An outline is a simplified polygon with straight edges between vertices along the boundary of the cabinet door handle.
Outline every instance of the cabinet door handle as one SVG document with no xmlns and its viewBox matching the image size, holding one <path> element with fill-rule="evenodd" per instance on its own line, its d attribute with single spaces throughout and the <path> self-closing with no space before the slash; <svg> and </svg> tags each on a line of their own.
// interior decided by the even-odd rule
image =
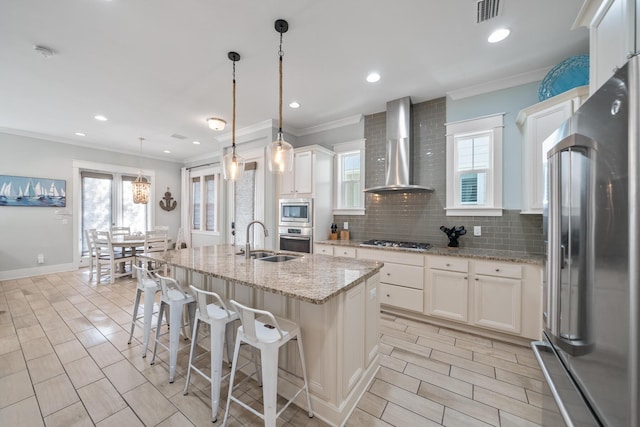
<svg viewBox="0 0 640 427">
<path fill-rule="evenodd" d="M 498 268 L 496 268 L 495 271 L 498 272 L 501 270 Z"/>
<path fill-rule="evenodd" d="M 388 272 L 387 275 L 388 276 L 392 275 Z"/>
<path fill-rule="evenodd" d="M 477 278 L 475 278 L 475 281 L 479 281 L 479 279 Z"/>
<path fill-rule="evenodd" d="M 449 267 L 450 265 L 451 264 L 447 263 L 446 266 Z"/>
<path fill-rule="evenodd" d="M 467 277 L 464 277 L 464 280 L 467 280 Z"/>
<path fill-rule="evenodd" d="M 386 294 L 387 297 L 390 297 L 390 294 Z"/>
</svg>

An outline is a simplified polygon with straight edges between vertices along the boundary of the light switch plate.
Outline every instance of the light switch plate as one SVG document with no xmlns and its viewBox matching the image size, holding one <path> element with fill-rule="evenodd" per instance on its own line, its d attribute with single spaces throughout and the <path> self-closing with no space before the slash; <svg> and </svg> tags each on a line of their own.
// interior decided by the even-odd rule
<svg viewBox="0 0 640 427">
<path fill-rule="evenodd" d="M 343 224 L 343 228 L 344 230 L 348 230 L 348 226 L 349 224 L 348 222 L 344 222 Z"/>
<path fill-rule="evenodd" d="M 474 234 L 474 236 L 481 236 L 481 226 L 474 226 L 473 230 Z"/>
</svg>

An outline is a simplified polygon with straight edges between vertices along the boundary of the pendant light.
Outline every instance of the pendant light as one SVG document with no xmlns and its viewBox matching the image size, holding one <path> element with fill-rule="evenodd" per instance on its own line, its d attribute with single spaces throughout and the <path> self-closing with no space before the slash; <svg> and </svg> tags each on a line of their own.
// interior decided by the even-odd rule
<svg viewBox="0 0 640 427">
<path fill-rule="evenodd" d="M 233 102 L 232 125 L 232 151 L 223 157 L 223 178 L 226 180 L 236 181 L 241 176 L 244 171 L 244 160 L 236 154 L 235 136 L 236 122 L 236 62 L 240 60 L 240 55 L 236 52 L 229 52 L 228 57 L 233 63 L 233 87 L 232 94 Z"/>
<path fill-rule="evenodd" d="M 136 204 L 146 204 L 149 202 L 150 192 L 150 182 L 148 182 L 146 178 L 142 176 L 141 164 L 142 142 L 145 139 L 141 137 L 139 138 L 140 144 L 139 167 L 138 175 L 136 179 L 132 182 L 133 202 Z"/>
<path fill-rule="evenodd" d="M 286 20 L 279 19 L 275 21 L 275 30 L 280 33 L 279 64 L 279 127 L 277 137 L 267 148 L 268 167 L 271 172 L 281 174 L 285 172 L 291 171 L 293 162 L 293 146 L 284 140 L 282 125 L 282 101 L 283 59 L 284 53 L 282 49 L 282 43 L 283 33 L 287 32 L 288 28 L 288 24 Z"/>
</svg>

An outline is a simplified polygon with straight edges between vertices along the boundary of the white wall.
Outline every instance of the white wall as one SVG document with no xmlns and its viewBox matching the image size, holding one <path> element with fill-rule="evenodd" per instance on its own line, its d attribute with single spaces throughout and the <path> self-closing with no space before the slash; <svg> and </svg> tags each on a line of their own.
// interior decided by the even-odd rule
<svg viewBox="0 0 640 427">
<path fill-rule="evenodd" d="M 75 217 L 61 217 L 54 213 L 61 208 L 0 206 L 0 280 L 50 272 L 69 270 L 78 267 L 74 263 L 74 240 L 79 239 L 79 233 L 73 227 Z M 79 184 L 74 181 L 72 164 L 74 160 L 133 167 L 138 168 L 138 156 L 100 150 L 46 140 L 4 133 L 0 133 L 0 174 L 5 175 L 28 176 L 66 180 L 67 207 L 66 211 L 75 216 L 78 200 L 74 200 L 74 186 Z M 161 209 L 158 203 L 169 186 L 172 196 L 179 204 L 181 200 L 180 189 L 180 163 L 143 158 L 140 167 L 145 170 L 155 171 L 153 214 L 157 225 L 169 225 L 172 236 L 176 233 L 180 223 L 180 209 L 167 212 Z M 37 256 L 40 252 L 45 258 L 45 265 L 37 265 Z"/>
</svg>

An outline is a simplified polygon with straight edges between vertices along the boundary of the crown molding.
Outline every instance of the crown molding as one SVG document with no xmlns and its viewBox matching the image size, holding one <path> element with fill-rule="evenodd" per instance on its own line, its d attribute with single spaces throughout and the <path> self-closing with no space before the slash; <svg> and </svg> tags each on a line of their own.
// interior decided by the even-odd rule
<svg viewBox="0 0 640 427">
<path fill-rule="evenodd" d="M 467 87 L 447 92 L 447 96 L 453 100 L 457 100 L 478 95 L 525 84 L 542 80 L 552 67 L 545 67 L 524 73 Z"/>
<path fill-rule="evenodd" d="M 357 123 L 361 122 L 364 116 L 362 114 L 359 114 L 337 120 L 318 125 L 313 126 L 301 129 L 293 130 L 291 133 L 296 136 L 302 136 L 334 129 L 350 125 L 359 124 Z"/>
<path fill-rule="evenodd" d="M 242 128 L 236 131 L 236 138 L 248 135 L 263 130 L 277 128 L 276 120 L 272 119 L 268 119 L 261 122 L 256 123 L 252 125 Z M 224 143 L 231 142 L 232 132 L 227 132 L 214 139 L 224 144 Z"/>
</svg>

